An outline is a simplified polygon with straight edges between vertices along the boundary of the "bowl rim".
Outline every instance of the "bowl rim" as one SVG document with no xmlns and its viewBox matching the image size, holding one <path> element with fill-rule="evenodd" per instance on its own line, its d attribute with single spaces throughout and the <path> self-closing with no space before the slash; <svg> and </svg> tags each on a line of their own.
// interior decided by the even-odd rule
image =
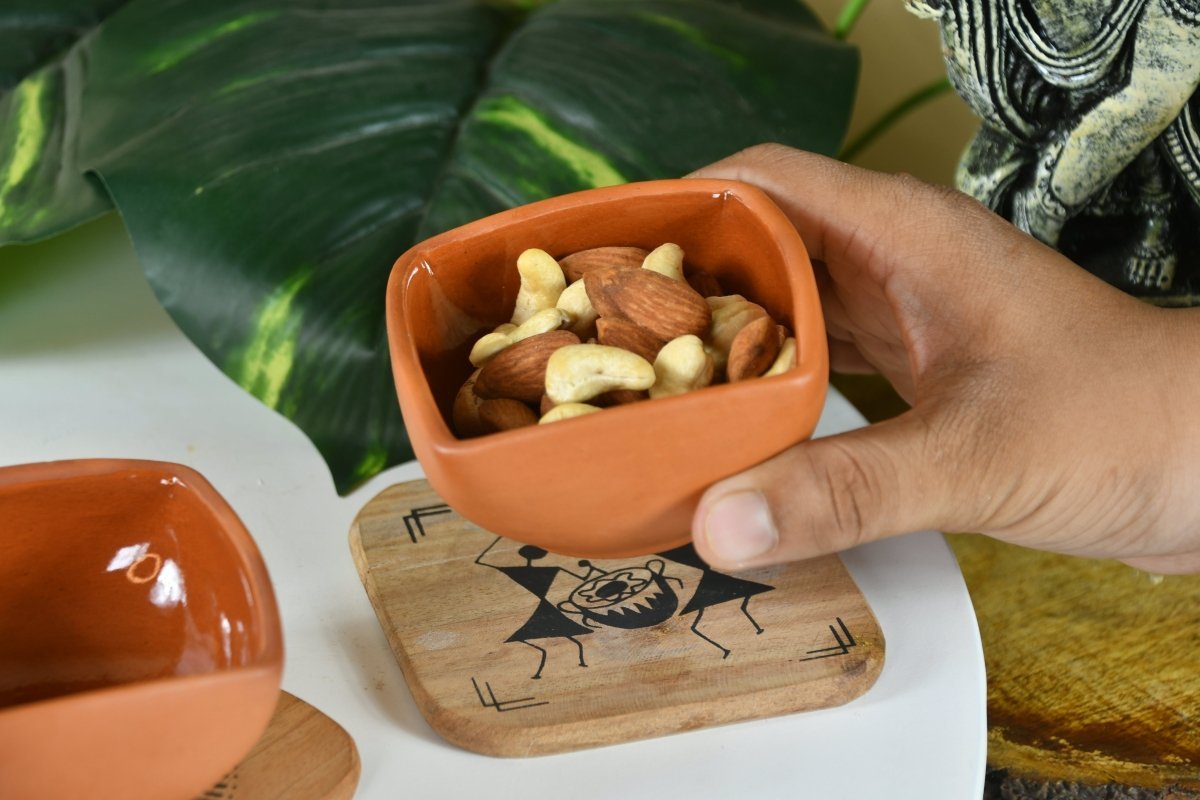
<svg viewBox="0 0 1200 800">
<path fill-rule="evenodd" d="M 444 456 L 455 456 L 508 447 L 537 437 L 554 439 L 576 429 L 571 425 L 620 425 L 624 415 L 646 413 L 643 402 L 605 409 L 605 414 L 586 415 L 547 426 L 533 426 L 464 439 L 456 436 L 443 417 L 420 363 L 420 357 L 404 319 L 403 306 L 409 283 L 424 269 L 420 254 L 451 243 L 468 240 L 484 230 L 522 225 L 594 203 L 633 200 L 674 194 L 711 195 L 714 200 L 735 198 L 772 230 L 774 245 L 781 251 L 793 308 L 815 305 L 819 312 L 791 320 L 799 354 L 803 354 L 792 369 L 782 374 L 733 384 L 725 384 L 654 401 L 654 407 L 677 412 L 681 404 L 718 402 L 725 394 L 751 392 L 769 382 L 811 385 L 813 376 L 828 373 L 827 341 L 819 296 L 808 250 L 792 222 L 773 200 L 759 187 L 733 179 L 679 178 L 635 182 L 577 191 L 536 201 L 492 214 L 449 230 L 414 244 L 394 262 L 387 285 L 385 314 L 391 366 L 398 396 L 406 416 L 416 420 L 425 434 L 427 448 Z"/>
<path fill-rule="evenodd" d="M 241 563 L 243 574 L 251 575 L 251 585 L 256 594 L 255 616 L 262 628 L 262 643 L 249 662 L 229 669 L 184 675 L 175 675 L 130 682 L 52 697 L 33 702 L 52 702 L 58 699 L 117 690 L 124 687 L 266 668 L 281 670 L 284 659 L 283 629 L 277 601 L 265 562 L 250 532 L 227 501 L 198 470 L 179 463 L 152 459 L 80 458 L 0 466 L 0 493 L 27 486 L 137 472 L 166 473 L 179 485 L 192 494 L 214 518 L 224 537 L 233 547 Z M 33 703 L 18 703 L 1 710 L 26 707 Z"/>
</svg>

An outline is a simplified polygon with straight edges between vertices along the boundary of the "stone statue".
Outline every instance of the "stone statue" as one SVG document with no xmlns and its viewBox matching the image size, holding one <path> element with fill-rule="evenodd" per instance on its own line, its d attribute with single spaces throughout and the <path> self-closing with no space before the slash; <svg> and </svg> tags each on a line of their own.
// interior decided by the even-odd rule
<svg viewBox="0 0 1200 800">
<path fill-rule="evenodd" d="M 1200 52 L 1200 0 L 906 0 L 912 12 L 939 21 L 950 83 L 982 119 L 982 128 L 959 162 L 958 187 L 1117 287 L 1164 305 L 1200 305 Z"/>
</svg>

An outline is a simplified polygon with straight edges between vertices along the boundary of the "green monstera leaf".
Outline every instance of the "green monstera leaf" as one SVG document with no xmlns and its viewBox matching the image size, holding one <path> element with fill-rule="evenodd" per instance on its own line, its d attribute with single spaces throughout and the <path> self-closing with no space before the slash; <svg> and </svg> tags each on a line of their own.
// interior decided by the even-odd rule
<svg viewBox="0 0 1200 800">
<path fill-rule="evenodd" d="M 108 210 L 108 199 L 79 168 L 75 153 L 84 70 L 82 59 L 84 49 L 75 46 L 128 0 L 7 0 L 0 12 L 0 243 L 41 239 Z"/>
<path fill-rule="evenodd" d="M 590 0 L 473 2 L 461 0 L 132 0 L 72 50 L 85 74 L 75 150 L 78 170 L 97 176 L 123 218 L 154 291 L 185 333 L 232 379 L 300 426 L 324 455 L 340 491 L 411 455 L 389 375 L 383 295 L 394 258 L 424 237 L 504 208 L 558 194 L 627 181 L 676 176 L 749 145 L 769 139 L 832 154 L 847 125 L 857 74 L 856 51 L 830 37 L 806 8 L 793 0 Z M 63 159 L 62 148 L 30 152 L 31 169 Z M 0 118 L 0 138 L 21 125 L 11 112 Z"/>
<path fill-rule="evenodd" d="M 82 38 L 128 0 L 6 0 L 0 11 L 0 92 L 9 90 L 25 77 L 58 59 Z"/>
</svg>

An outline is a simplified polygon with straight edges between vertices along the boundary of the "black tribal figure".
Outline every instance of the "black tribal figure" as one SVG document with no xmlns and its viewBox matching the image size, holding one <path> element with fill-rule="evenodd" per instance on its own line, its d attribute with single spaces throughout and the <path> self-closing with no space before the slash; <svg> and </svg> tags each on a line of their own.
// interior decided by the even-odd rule
<svg viewBox="0 0 1200 800">
<path fill-rule="evenodd" d="M 538 598 L 538 604 L 527 621 L 504 641 L 523 643 L 539 651 L 541 655 L 537 670 L 531 679 L 540 679 L 547 657 L 547 651 L 533 641 L 541 639 L 565 638 L 574 643 L 579 651 L 579 666 L 586 667 L 582 643 L 577 640 L 575 636 L 593 633 L 591 629 L 574 621 L 546 599 L 557 574 L 563 572 L 578 578 L 582 577 L 561 567 L 555 566 L 536 566 L 532 563 L 548 555 L 547 550 L 531 545 L 522 546 L 517 552 L 526 561 L 525 565 L 499 565 L 486 562 L 484 558 L 501 538 L 497 537 L 476 559 L 476 563 L 498 570 Z"/>
</svg>

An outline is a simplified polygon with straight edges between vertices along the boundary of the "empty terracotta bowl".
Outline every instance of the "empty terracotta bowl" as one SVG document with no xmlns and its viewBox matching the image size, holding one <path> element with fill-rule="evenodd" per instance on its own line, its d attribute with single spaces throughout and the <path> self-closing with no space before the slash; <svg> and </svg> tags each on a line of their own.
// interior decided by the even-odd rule
<svg viewBox="0 0 1200 800">
<path fill-rule="evenodd" d="M 688 542 L 691 519 L 701 493 L 714 482 L 763 461 L 811 435 L 822 409 L 828 379 L 825 331 L 811 264 L 798 234 L 779 208 L 757 188 L 731 181 L 669 180 L 621 185 L 560 196 L 488 217 L 419 243 L 396 261 L 389 283 L 386 310 L 393 371 L 401 408 L 416 455 L 436 491 L 464 517 L 492 532 L 559 553 L 597 558 L 647 554 Z M 453 397 L 473 370 L 467 357 L 474 340 L 510 318 L 520 283 L 515 260 L 524 249 L 538 247 L 557 257 L 588 248 L 621 245 L 651 249 L 669 241 L 682 246 L 687 263 L 715 275 L 727 293 L 738 293 L 760 304 L 795 333 L 799 363 L 786 374 L 718 385 L 681 395 L 617 406 L 583 417 L 467 439 L 457 439 L 450 425 Z"/>
<path fill-rule="evenodd" d="M 180 465 L 143 461 L 89 460 L 26 465 L 0 469 L 0 788 L 4 798 L 192 798 L 209 789 L 251 749 L 267 725 L 279 696 L 283 654 L 280 621 L 267 572 L 253 541 L 231 509 L 201 475 Z"/>
</svg>

